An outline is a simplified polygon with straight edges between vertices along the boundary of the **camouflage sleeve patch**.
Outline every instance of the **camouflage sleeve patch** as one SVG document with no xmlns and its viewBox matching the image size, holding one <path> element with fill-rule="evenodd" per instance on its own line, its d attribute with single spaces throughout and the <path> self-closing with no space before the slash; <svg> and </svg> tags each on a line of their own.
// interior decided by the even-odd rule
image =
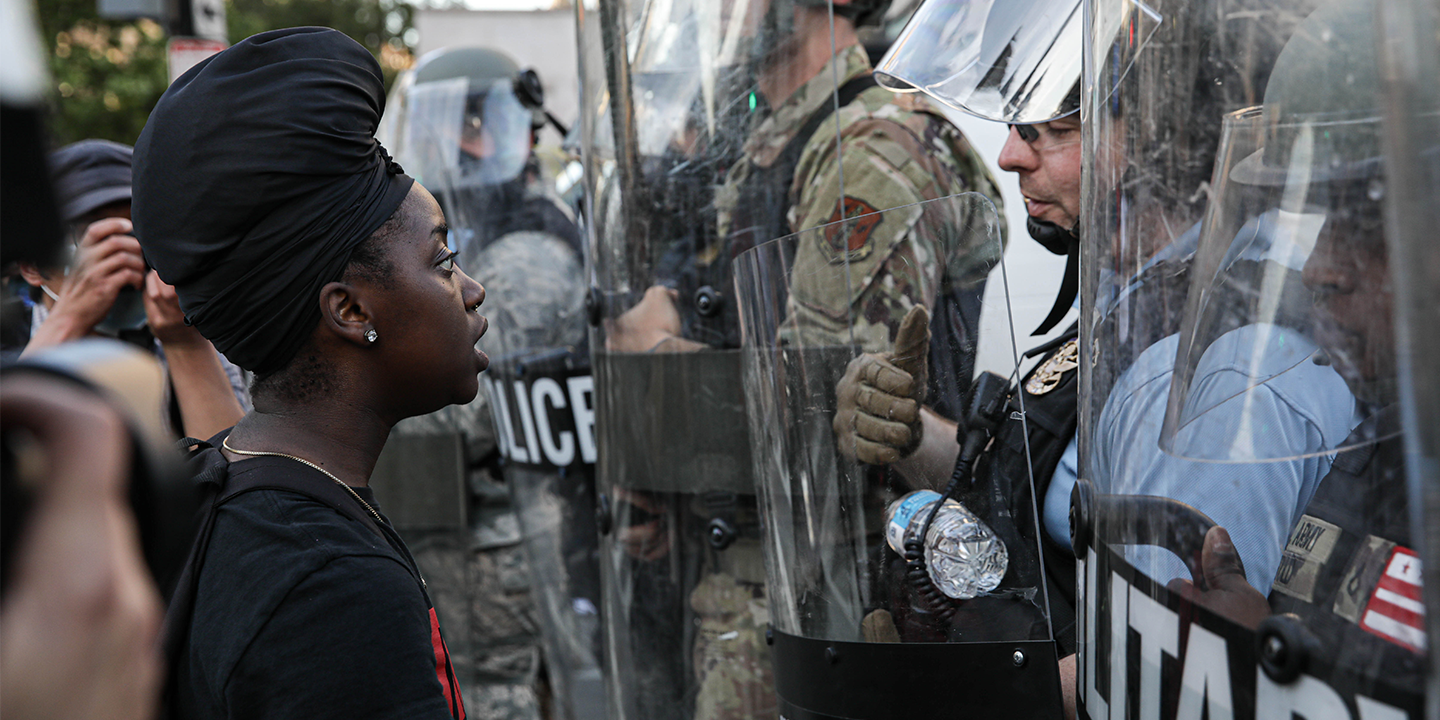
<svg viewBox="0 0 1440 720">
<path fill-rule="evenodd" d="M 791 211 L 793 228 L 827 227 L 806 237 L 798 247 L 791 303 L 799 326 L 824 335 L 833 334 L 836 342 L 848 342 L 851 322 L 865 325 L 863 345 L 879 348 L 888 342 L 905 310 L 917 303 L 932 304 L 939 277 L 937 247 L 927 238 L 913 237 L 911 230 L 922 211 L 917 207 L 912 211 L 894 210 L 925 200 L 911 179 L 894 160 L 911 163 L 912 155 L 880 133 L 848 138 L 841 146 L 843 163 L 835 163 L 833 146 L 817 162 Z M 877 324 L 863 318 L 863 306 L 878 303 L 897 310 L 893 328 L 888 319 Z M 798 172 L 806 171 L 805 157 Z M 839 193 L 843 174 L 844 196 Z M 822 338 L 810 337 L 811 342 L 822 342 Z M 894 131 L 905 132 L 888 122 Z"/>
<path fill-rule="evenodd" d="M 883 219 L 873 206 L 861 199 L 845 195 L 840 201 L 827 222 L 823 234 L 831 252 L 836 259 L 842 259 L 846 253 L 853 260 L 863 258 L 871 248 L 869 241 L 870 236 Z"/>
<path fill-rule="evenodd" d="M 1005 231 L 1002 219 L 977 230 L 972 204 L 897 212 L 892 209 L 965 192 L 981 193 L 1000 208 L 999 190 L 980 158 L 957 128 L 918 96 L 896 95 L 876 87 L 838 111 L 841 162 L 837 163 L 835 134 L 817 131 L 800 157 L 791 191 L 790 227 L 802 230 L 841 220 L 849 222 L 806 238 L 798 247 L 791 301 L 793 331 L 809 337 L 808 342 L 850 342 L 852 338 L 871 351 L 886 349 L 906 312 L 917 303 L 931 307 L 942 286 L 965 287 L 982 281 L 1003 248 Z M 924 212 L 941 213 L 941 218 L 923 224 L 928 230 L 918 231 L 915 226 Z M 871 209 L 882 212 L 871 222 L 862 222 Z"/>
</svg>

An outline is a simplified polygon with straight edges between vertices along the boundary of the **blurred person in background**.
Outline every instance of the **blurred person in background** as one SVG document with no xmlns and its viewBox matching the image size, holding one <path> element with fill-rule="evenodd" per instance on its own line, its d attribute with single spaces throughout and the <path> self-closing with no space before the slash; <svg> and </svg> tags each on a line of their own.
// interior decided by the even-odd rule
<svg viewBox="0 0 1440 720">
<path fill-rule="evenodd" d="M 159 594 L 141 558 L 140 526 L 127 501 L 132 496 L 134 444 L 122 410 L 97 393 L 54 375 L 11 373 L 8 368 L 0 379 L 0 688 L 0 716 L 13 720 L 39 720 L 62 717 L 110 720 L 139 720 L 153 716 L 161 673 L 156 643 L 162 610 Z M 0 263 L 52 264 L 63 242 L 60 218 L 46 169 L 42 89 L 45 79 L 28 3 L 0 0 L 0 111 L 5 133 L 0 138 L 0 239 Z"/>
<path fill-rule="evenodd" d="M 5 587 L 0 599 L 0 715 L 16 720 L 65 717 L 136 719 L 152 717 L 162 672 L 156 645 L 162 608 L 158 591 L 141 561 L 135 520 L 125 502 L 128 483 L 128 435 L 119 415 L 102 399 L 61 380 L 31 377 L 0 381 L 0 412 L 6 433 L 24 426 L 47 458 L 43 477 L 35 477 L 33 508 L 23 530 L 6 543 Z M 73 452 L 78 438 L 85 438 L 86 453 Z M 10 520 L 11 493 L 6 492 L 6 521 Z M 6 474 L 5 484 L 25 482 Z"/>
<path fill-rule="evenodd" d="M 72 242 L 66 260 L 54 268 L 21 262 L 17 272 L 31 286 L 29 336 L 22 355 L 85 337 L 99 335 L 122 339 L 154 351 L 168 367 L 173 401 L 167 404 L 173 434 L 207 437 L 236 422 L 250 403 L 240 369 L 227 361 L 195 329 L 186 324 L 173 289 L 148 268 L 137 241 L 131 234 L 131 147 L 103 140 L 85 140 L 59 149 L 50 155 L 51 174 Z"/>
</svg>

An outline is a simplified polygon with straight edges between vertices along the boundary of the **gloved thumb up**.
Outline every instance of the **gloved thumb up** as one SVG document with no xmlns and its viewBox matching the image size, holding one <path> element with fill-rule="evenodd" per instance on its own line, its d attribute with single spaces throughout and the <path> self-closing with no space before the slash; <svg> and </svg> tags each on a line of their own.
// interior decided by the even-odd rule
<svg viewBox="0 0 1440 720">
<path fill-rule="evenodd" d="M 926 387 L 929 340 L 929 314 L 923 306 L 915 306 L 905 316 L 897 333 L 894 352 L 863 354 L 851 361 L 837 387 L 837 412 L 832 424 L 839 449 L 846 456 L 864 463 L 879 465 L 893 463 L 914 452 L 922 438 L 920 407 Z"/>
<path fill-rule="evenodd" d="M 895 367 L 912 376 L 915 383 L 913 398 L 922 402 L 928 380 L 928 358 L 930 339 L 930 317 L 924 306 L 916 305 L 910 309 L 902 320 L 890 358 Z"/>
</svg>

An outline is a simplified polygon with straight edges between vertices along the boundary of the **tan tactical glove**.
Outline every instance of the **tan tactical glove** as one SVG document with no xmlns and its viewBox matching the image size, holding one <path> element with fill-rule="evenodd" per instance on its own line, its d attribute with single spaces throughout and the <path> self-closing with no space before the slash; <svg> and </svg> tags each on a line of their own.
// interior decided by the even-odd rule
<svg viewBox="0 0 1440 720">
<path fill-rule="evenodd" d="M 922 436 L 920 409 L 927 383 L 927 361 L 929 345 L 929 315 L 925 308 L 917 305 L 907 313 L 896 336 L 894 353 L 863 354 L 851 361 L 837 387 L 838 410 L 832 424 L 841 452 L 848 457 L 870 464 L 889 464 L 909 455 L 919 446 Z"/>
<path fill-rule="evenodd" d="M 891 613 L 884 609 L 876 609 L 865 616 L 862 621 L 862 637 L 866 642 L 877 643 L 883 642 L 888 643 L 897 643 L 901 641 Z"/>
</svg>

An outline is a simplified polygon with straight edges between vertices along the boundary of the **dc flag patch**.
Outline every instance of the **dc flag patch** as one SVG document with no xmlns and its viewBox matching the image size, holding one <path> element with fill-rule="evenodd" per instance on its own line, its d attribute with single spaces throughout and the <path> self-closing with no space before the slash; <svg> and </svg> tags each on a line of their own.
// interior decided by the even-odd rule
<svg viewBox="0 0 1440 720">
<path fill-rule="evenodd" d="M 1369 632 L 1419 652 L 1424 650 L 1426 643 L 1420 560 L 1413 550 L 1396 546 L 1367 604 L 1360 623 L 1361 627 Z"/>
</svg>

